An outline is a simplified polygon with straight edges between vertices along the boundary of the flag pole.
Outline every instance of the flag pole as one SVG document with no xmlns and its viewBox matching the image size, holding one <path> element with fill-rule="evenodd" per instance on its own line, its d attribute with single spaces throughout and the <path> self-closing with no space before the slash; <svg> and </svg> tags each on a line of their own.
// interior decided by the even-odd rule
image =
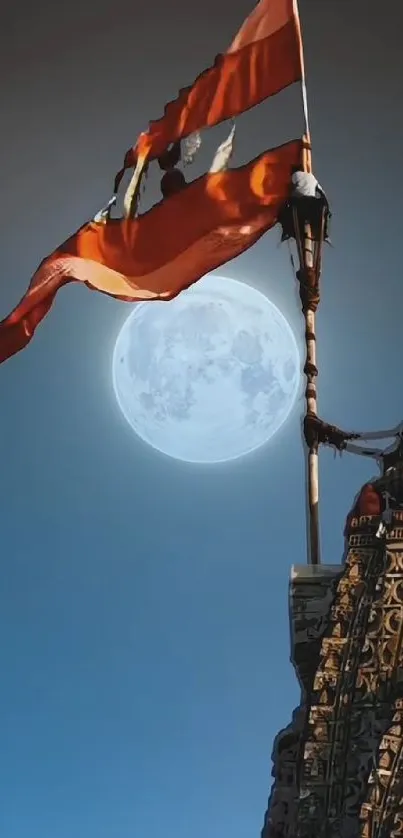
<svg viewBox="0 0 403 838">
<path fill-rule="evenodd" d="M 318 373 L 316 354 L 316 310 L 319 303 L 319 281 L 321 256 L 320 252 L 321 242 L 314 242 L 310 223 L 305 223 L 302 240 L 298 242 L 299 268 L 296 275 L 299 285 L 300 295 L 305 325 L 305 338 L 306 356 L 304 371 L 306 378 L 304 432 L 307 449 L 306 479 L 307 483 L 307 516 L 308 564 L 319 565 L 321 561 L 320 550 L 319 507 L 319 492 L 318 439 L 317 434 L 309 432 L 312 427 L 312 419 L 317 418 L 317 396 L 316 381 Z M 293 0 L 295 20 L 299 43 L 301 70 L 301 86 L 304 122 L 302 165 L 305 172 L 312 172 L 311 146 L 304 62 L 303 44 L 297 0 Z M 294 208 L 294 228 L 298 230 L 298 221 L 296 211 Z"/>
<path fill-rule="evenodd" d="M 316 381 L 318 373 L 316 351 L 316 305 L 311 304 L 309 300 L 305 301 L 305 289 L 311 285 L 311 278 L 315 271 L 314 262 L 314 244 L 310 225 L 307 222 L 304 226 L 303 256 L 297 276 L 300 286 L 300 293 L 305 324 L 305 335 L 306 357 L 304 368 L 306 379 L 305 399 L 306 403 L 304 427 L 307 428 L 307 417 L 317 417 L 317 394 Z M 305 434 L 308 449 L 307 454 L 307 484 L 309 523 L 308 562 L 313 565 L 320 565 L 319 496 L 319 484 L 318 441 L 316 436 Z M 310 149 L 306 148 L 304 171 L 310 171 Z M 309 140 L 308 134 L 306 141 L 308 146 Z"/>
</svg>

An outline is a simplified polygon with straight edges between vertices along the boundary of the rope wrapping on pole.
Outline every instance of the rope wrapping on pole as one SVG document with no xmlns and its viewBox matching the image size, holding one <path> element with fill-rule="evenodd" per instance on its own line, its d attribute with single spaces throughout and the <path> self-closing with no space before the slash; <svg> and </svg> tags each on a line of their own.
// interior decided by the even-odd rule
<svg viewBox="0 0 403 838">
<path fill-rule="evenodd" d="M 317 447 L 320 445 L 329 445 L 334 447 L 340 451 L 346 450 L 348 441 L 360 438 L 360 434 L 351 432 L 346 432 L 334 425 L 323 421 L 315 414 L 307 412 L 304 419 L 304 435 L 308 448 Z"/>
<path fill-rule="evenodd" d="M 309 267 L 305 267 L 297 271 L 296 275 L 299 285 L 299 291 L 302 308 L 304 314 L 309 310 L 316 312 L 320 302 L 319 278 L 315 268 Z"/>
</svg>

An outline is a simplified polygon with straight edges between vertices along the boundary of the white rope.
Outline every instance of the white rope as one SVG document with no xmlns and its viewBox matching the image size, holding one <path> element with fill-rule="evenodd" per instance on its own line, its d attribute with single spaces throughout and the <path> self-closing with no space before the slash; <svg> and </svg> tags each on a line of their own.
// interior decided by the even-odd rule
<svg viewBox="0 0 403 838">
<path fill-rule="evenodd" d="M 305 132 L 306 137 L 310 137 L 308 107 L 307 90 L 305 72 L 305 68 L 304 53 L 300 20 L 298 5 L 298 0 L 293 0 L 293 8 L 295 23 L 298 35 L 301 70 L 301 85 L 302 101 Z"/>
<path fill-rule="evenodd" d="M 375 448 L 371 448 L 364 446 L 358 445 L 354 442 L 346 442 L 344 450 L 350 453 L 375 459 L 380 460 L 389 454 L 393 453 L 402 442 L 403 434 L 403 422 L 394 428 L 386 431 L 377 431 L 365 433 L 361 433 L 357 435 L 359 439 L 366 441 L 373 439 L 382 439 L 395 438 L 392 444 L 385 449 Z"/>
</svg>

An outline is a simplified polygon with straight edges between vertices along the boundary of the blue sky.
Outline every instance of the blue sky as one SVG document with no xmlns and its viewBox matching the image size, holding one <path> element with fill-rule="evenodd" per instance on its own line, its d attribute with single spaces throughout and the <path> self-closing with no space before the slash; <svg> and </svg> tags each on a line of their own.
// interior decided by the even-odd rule
<svg viewBox="0 0 403 838">
<path fill-rule="evenodd" d="M 30 346 L 0 369 L 2 395 L 0 492 L 2 548 L 0 611 L 2 685 L 0 692 L 0 829 L 5 838 L 152 838 L 163 830 L 167 838 L 244 838 L 260 832 L 270 784 L 272 742 L 277 729 L 286 724 L 299 695 L 289 658 L 287 595 L 290 565 L 305 561 L 304 466 L 299 427 L 301 403 L 269 447 L 237 462 L 205 470 L 164 458 L 137 441 L 118 409 L 112 393 L 111 358 L 115 338 L 129 308 L 74 287 L 64 290 Z M 0 63 L 9 81 L 1 104 L 6 130 L 1 136 L 3 168 L 1 313 L 5 315 L 19 298 L 41 258 L 103 204 L 125 148 L 181 84 L 191 80 L 230 39 L 249 7 L 239 0 L 224 14 L 213 1 L 163 14 L 154 2 L 137 13 L 127 0 L 72 3 L 63 10 L 17 6 L 7 12 Z M 348 18 L 340 16 L 340 0 L 312 3 L 300 2 L 305 30 L 315 169 L 333 204 L 333 248 L 325 253 L 322 304 L 318 319 L 320 410 L 325 419 L 354 430 L 396 424 L 403 416 L 401 381 L 401 141 L 402 62 L 394 2 L 384 0 L 382 20 L 370 0 L 356 0 Z M 375 471 L 370 464 L 326 451 L 321 455 L 322 539 L 325 562 L 340 561 L 344 518 L 361 483 Z M 276 230 L 222 272 L 261 288 L 287 317 L 300 341 L 301 323 L 287 248 L 279 248 Z M 240 128 L 241 157 L 297 134 L 292 93 L 268 110 L 250 114 Z"/>
</svg>

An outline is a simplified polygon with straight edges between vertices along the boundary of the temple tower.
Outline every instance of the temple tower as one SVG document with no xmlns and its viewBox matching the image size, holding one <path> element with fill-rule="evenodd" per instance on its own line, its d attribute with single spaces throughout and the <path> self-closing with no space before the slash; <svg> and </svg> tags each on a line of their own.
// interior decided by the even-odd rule
<svg viewBox="0 0 403 838">
<path fill-rule="evenodd" d="M 273 753 L 273 785 L 261 838 L 403 838 L 403 458 L 399 446 L 384 457 L 384 475 L 364 486 L 346 523 L 346 551 L 341 565 L 298 566 L 292 569 L 290 586 L 291 656 L 301 687 L 301 703 L 288 727 L 277 736 Z"/>
</svg>

